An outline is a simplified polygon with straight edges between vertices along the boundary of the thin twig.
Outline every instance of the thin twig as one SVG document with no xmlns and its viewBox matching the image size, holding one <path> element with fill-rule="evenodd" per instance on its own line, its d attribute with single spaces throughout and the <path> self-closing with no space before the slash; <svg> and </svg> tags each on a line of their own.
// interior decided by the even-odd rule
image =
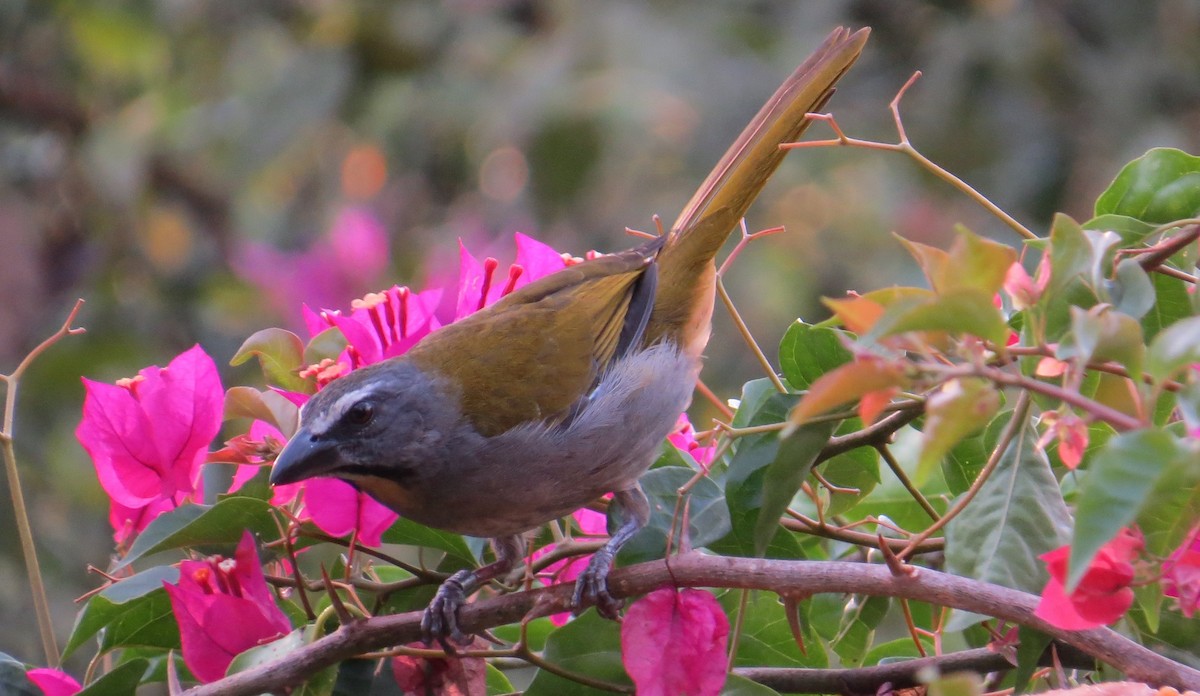
<svg viewBox="0 0 1200 696">
<path fill-rule="evenodd" d="M 909 540 L 907 547 L 899 554 L 901 558 L 908 558 L 919 545 L 955 518 L 973 499 L 996 468 L 1011 444 L 1025 426 L 1031 403 L 1031 398 L 1028 391 L 1021 391 L 1016 400 L 1011 418 L 1005 427 L 997 443 L 988 460 L 968 489 L 943 516 L 926 529 Z"/>
<path fill-rule="evenodd" d="M 896 127 L 899 139 L 898 143 L 885 143 L 847 137 L 831 114 L 811 113 L 806 115 L 809 119 L 826 121 L 837 137 L 833 139 L 782 144 L 781 149 L 794 149 L 837 146 L 847 146 L 897 152 L 907 155 L 932 174 L 955 188 L 983 207 L 1025 239 L 1037 239 L 1039 237 L 960 178 L 930 160 L 911 145 L 899 113 L 899 103 L 905 93 L 922 73 L 917 70 L 900 89 L 889 105 Z"/>
<path fill-rule="evenodd" d="M 732 301 L 725 287 L 721 276 L 716 277 L 716 289 L 718 294 L 734 322 L 740 334 L 747 345 L 751 350 L 762 367 L 764 372 L 772 382 L 778 392 L 786 394 L 787 390 L 768 359 L 757 343 Z"/>
<path fill-rule="evenodd" d="M 940 520 L 940 515 L 928 500 L 914 484 L 900 465 L 886 445 L 877 445 L 876 449 L 892 472 L 918 504 L 934 522 Z"/>
<path fill-rule="evenodd" d="M 65 336 L 83 333 L 85 329 L 71 327 L 84 302 L 79 298 L 59 329 L 27 354 L 14 371 L 6 375 L 0 375 L 0 379 L 6 386 L 3 428 L 0 432 L 0 440 L 21 548 L 27 571 L 41 640 L 47 663 L 51 668 L 60 665 L 60 655 L 54 634 L 48 599 L 21 485 L 14 444 L 15 409 L 20 379 L 35 359 Z"/>
</svg>

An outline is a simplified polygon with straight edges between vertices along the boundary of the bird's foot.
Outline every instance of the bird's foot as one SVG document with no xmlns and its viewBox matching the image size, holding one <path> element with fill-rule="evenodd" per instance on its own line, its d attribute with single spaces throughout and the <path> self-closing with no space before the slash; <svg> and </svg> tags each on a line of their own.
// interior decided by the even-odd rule
<svg viewBox="0 0 1200 696">
<path fill-rule="evenodd" d="M 609 591 L 607 582 L 612 563 L 612 553 L 606 553 L 606 548 L 594 554 L 587 567 L 577 578 L 572 601 L 573 612 L 577 614 L 589 605 L 594 605 L 600 615 L 611 620 L 617 620 L 624 602 L 612 596 Z"/>
<path fill-rule="evenodd" d="M 455 645 L 465 646 L 472 642 L 472 637 L 462 632 L 458 625 L 457 614 L 459 608 L 466 603 L 466 586 L 474 581 L 474 575 L 469 571 L 464 570 L 455 573 L 440 586 L 434 598 L 423 614 L 421 625 L 423 640 L 428 646 L 435 641 L 451 656 L 457 652 Z"/>
</svg>

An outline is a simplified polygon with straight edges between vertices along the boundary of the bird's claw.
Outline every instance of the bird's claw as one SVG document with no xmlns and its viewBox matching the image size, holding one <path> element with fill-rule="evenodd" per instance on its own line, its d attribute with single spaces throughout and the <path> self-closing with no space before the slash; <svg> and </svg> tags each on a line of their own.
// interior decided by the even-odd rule
<svg viewBox="0 0 1200 696">
<path fill-rule="evenodd" d="M 612 559 L 600 558 L 601 554 L 597 553 L 584 571 L 577 579 L 572 600 L 572 610 L 576 615 L 589 605 L 594 605 L 601 616 L 616 621 L 625 602 L 610 595 L 607 581 Z"/>
<path fill-rule="evenodd" d="M 434 598 L 423 614 L 421 625 L 423 641 L 427 645 L 431 645 L 435 640 L 450 655 L 457 653 L 456 645 L 465 646 L 472 642 L 472 637 L 462 632 L 458 625 L 457 614 L 458 610 L 467 600 L 462 580 L 456 574 L 444 582 L 439 588 Z"/>
</svg>

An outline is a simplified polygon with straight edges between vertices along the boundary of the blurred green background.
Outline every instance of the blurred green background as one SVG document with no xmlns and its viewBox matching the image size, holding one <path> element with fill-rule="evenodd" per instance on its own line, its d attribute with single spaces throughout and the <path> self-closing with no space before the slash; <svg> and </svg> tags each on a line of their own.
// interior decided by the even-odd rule
<svg viewBox="0 0 1200 696">
<path fill-rule="evenodd" d="M 300 302 L 345 309 L 352 298 L 397 282 L 415 287 L 453 282 L 459 237 L 477 254 L 512 260 L 512 232 L 521 231 L 574 254 L 629 246 L 623 227 L 651 229 L 653 213 L 670 222 L 712 165 L 779 82 L 837 25 L 872 26 L 873 39 L 829 106 L 850 136 L 895 140 L 887 103 L 915 69 L 926 72 L 902 104 L 912 142 L 1037 231 L 1057 209 L 1085 220 L 1094 199 L 1123 163 L 1156 145 L 1200 153 L 1200 3 L 1191 0 L 1127 3 L 1051 0 L 769 2 L 452 0 L 441 2 L 353 2 L 349 0 L 3 0 L 0 13 L 0 370 L 5 372 L 60 323 L 76 296 L 88 299 L 79 321 L 89 333 L 63 341 L 39 361 L 23 383 L 15 436 L 60 637 L 68 633 L 77 607 L 70 600 L 100 583 L 85 567 L 106 567 L 111 547 L 106 500 L 74 436 L 82 400 L 81 375 L 109 381 L 170 358 L 198 340 L 223 368 L 226 386 L 254 381 L 254 372 L 224 367 L 241 340 L 260 327 L 297 325 Z M 791 319 L 823 320 L 819 297 L 921 280 L 889 233 L 944 245 L 958 222 L 1012 244 L 1015 236 L 974 204 L 895 154 L 844 149 L 793 152 L 749 216 L 750 229 L 786 224 L 789 232 L 752 246 L 736 263 L 727 285 L 769 354 Z M 0 497 L 0 650 L 35 663 L 41 659 L 5 481 Z M 759 373 L 720 311 L 705 379 L 725 398 Z M 829 136 L 819 123 L 808 138 Z"/>
</svg>

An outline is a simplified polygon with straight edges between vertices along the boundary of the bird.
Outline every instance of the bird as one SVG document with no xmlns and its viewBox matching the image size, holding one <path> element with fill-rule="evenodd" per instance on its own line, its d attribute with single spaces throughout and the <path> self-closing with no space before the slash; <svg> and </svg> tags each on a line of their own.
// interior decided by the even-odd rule
<svg viewBox="0 0 1200 696">
<path fill-rule="evenodd" d="M 717 164 L 668 231 L 633 248 L 577 263 L 526 285 L 465 318 L 435 330 L 403 354 L 351 372 L 325 385 L 301 408 L 299 427 L 274 460 L 269 482 L 278 486 L 322 475 L 343 479 L 404 517 L 438 530 L 491 539 L 496 561 L 478 568 L 458 571 L 442 583 L 421 620 L 426 643 L 437 641 L 449 651 L 472 640 L 460 629 L 456 612 L 478 588 L 512 570 L 523 555 L 523 535 L 542 524 L 565 516 L 611 492 L 619 524 L 577 580 L 571 604 L 578 610 L 592 604 L 605 617 L 617 619 L 622 603 L 608 591 L 607 579 L 617 551 L 649 521 L 649 504 L 638 483 L 690 402 L 710 333 L 716 286 L 716 255 L 783 158 L 782 144 L 796 140 L 811 121 L 806 115 L 823 108 L 838 81 L 860 55 L 870 30 L 837 29 L 773 94 Z"/>
</svg>

